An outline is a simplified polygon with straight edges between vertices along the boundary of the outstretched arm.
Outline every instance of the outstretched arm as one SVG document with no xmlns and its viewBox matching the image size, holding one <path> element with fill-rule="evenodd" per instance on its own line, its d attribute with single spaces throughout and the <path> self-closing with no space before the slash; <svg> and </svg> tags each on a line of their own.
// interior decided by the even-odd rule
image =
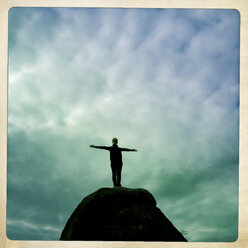
<svg viewBox="0 0 248 248">
<path fill-rule="evenodd" d="M 137 152 L 137 150 L 135 149 L 121 148 L 120 147 L 121 151 L 128 151 Z"/>
<path fill-rule="evenodd" d="M 100 149 L 109 150 L 109 147 L 105 146 L 100 146 L 90 145 L 91 148 L 95 148 Z"/>
</svg>

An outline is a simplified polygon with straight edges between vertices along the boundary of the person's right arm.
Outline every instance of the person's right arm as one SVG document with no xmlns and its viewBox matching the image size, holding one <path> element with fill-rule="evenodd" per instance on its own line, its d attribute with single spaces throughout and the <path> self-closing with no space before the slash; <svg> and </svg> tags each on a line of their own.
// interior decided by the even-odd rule
<svg viewBox="0 0 248 248">
<path fill-rule="evenodd" d="M 90 145 L 91 148 L 95 148 L 100 149 L 109 150 L 109 147 L 105 146 L 100 146 Z"/>
</svg>

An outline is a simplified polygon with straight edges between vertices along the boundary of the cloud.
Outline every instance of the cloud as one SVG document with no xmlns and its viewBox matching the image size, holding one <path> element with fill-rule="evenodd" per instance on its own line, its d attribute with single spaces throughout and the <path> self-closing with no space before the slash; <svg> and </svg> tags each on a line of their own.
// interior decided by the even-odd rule
<svg viewBox="0 0 248 248">
<path fill-rule="evenodd" d="M 185 10 L 139 9 L 63 8 L 12 8 L 9 13 L 9 81 L 8 122 L 8 183 L 7 232 L 10 239 L 57 240 L 66 221 L 82 198 L 101 187 L 112 187 L 108 152 L 89 149 L 89 144 L 109 145 L 113 137 L 118 137 L 122 147 L 138 148 L 138 153 L 124 153 L 123 186 L 145 188 L 153 193 L 160 208 L 177 227 L 187 230 L 189 241 L 233 241 L 237 234 L 238 182 L 239 54 L 239 13 L 234 10 Z"/>
</svg>

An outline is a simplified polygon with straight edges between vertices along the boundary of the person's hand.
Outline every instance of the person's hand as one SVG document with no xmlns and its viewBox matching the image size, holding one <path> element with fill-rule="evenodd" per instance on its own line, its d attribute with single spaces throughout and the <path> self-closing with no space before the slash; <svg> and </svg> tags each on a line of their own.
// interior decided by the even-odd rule
<svg viewBox="0 0 248 248">
<path fill-rule="evenodd" d="M 94 145 L 90 145 L 91 148 L 95 148 L 95 146 Z"/>
</svg>

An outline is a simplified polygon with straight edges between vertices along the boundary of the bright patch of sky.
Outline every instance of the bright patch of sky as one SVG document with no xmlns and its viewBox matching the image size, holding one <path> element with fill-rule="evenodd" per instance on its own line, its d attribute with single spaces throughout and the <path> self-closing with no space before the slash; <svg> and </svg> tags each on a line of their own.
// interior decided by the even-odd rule
<svg viewBox="0 0 248 248">
<path fill-rule="evenodd" d="M 136 148 L 138 153 L 123 153 L 124 163 L 122 181 L 123 186 L 133 188 L 145 188 L 153 194 L 159 207 L 177 228 L 187 232 L 186 238 L 190 241 L 236 241 L 238 230 L 238 142 L 239 100 L 239 39 L 240 17 L 237 10 L 133 9 L 61 8 L 12 8 L 9 13 L 9 78 L 8 101 L 7 226 L 7 235 L 10 239 L 33 240 L 58 240 L 65 223 L 82 198 L 102 187 L 112 187 L 108 152 L 89 148 L 89 144 L 100 145 L 111 145 L 112 137 L 118 137 L 120 147 Z"/>
</svg>

